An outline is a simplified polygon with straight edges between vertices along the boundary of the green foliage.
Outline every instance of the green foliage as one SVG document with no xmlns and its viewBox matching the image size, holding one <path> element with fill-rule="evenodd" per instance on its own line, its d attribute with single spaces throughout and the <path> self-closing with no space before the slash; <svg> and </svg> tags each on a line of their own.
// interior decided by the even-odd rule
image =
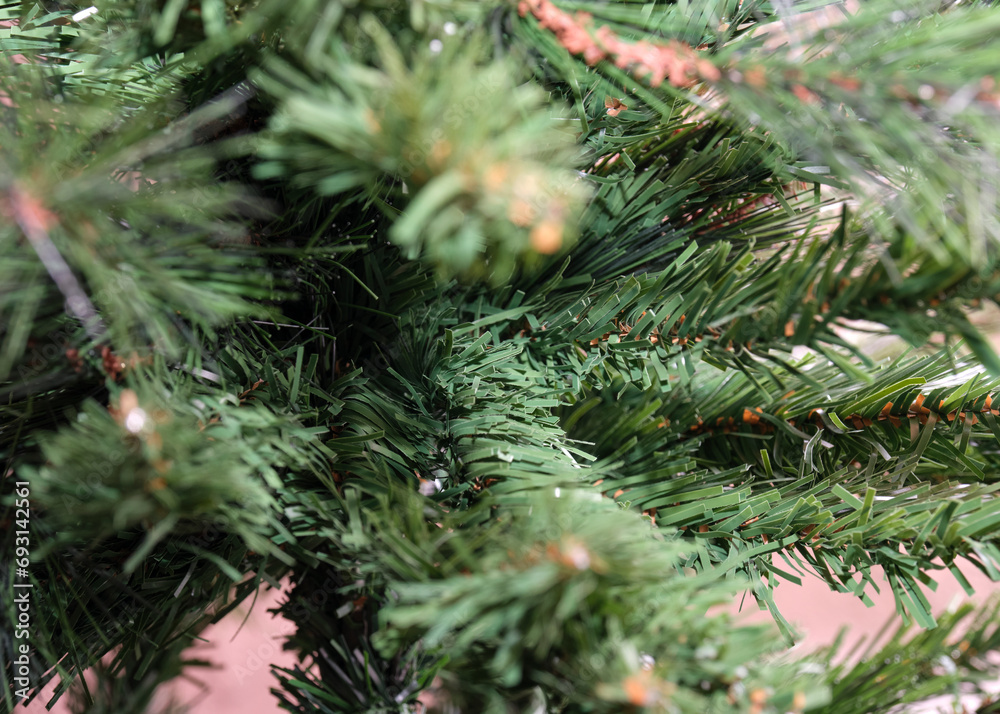
<svg viewBox="0 0 1000 714">
<path fill-rule="evenodd" d="M 764 60 L 756 43 L 749 41 L 732 45 L 733 65 L 722 88 L 734 110 L 754 124 L 766 126 L 791 145 L 825 177 L 848 186 L 872 210 L 869 219 L 883 236 L 901 226 L 939 261 L 946 264 L 992 265 L 993 252 L 988 246 L 998 238 L 991 186 L 997 170 L 991 156 L 999 138 L 996 127 L 997 107 L 991 93 L 999 67 L 991 47 L 1000 19 L 993 8 L 971 8 L 966 12 L 934 15 L 938 3 L 908 3 L 884 2 L 848 18 L 833 29 L 814 32 L 807 27 L 797 32 L 802 44 L 790 52 Z M 956 83 L 957 77 L 968 77 L 968 84 Z"/>
<path fill-rule="evenodd" d="M 200 531 L 205 520 L 220 518 L 254 550 L 283 557 L 265 536 L 284 531 L 276 516 L 278 504 L 269 491 L 281 488 L 278 468 L 291 467 L 309 468 L 317 458 L 308 447 L 316 433 L 263 407 L 240 407 L 234 395 L 225 395 L 216 406 L 197 402 L 184 409 L 181 393 L 161 402 L 154 397 L 125 390 L 112 413 L 91 401 L 84 404 L 74 423 L 45 441 L 42 449 L 45 465 L 24 472 L 33 485 L 35 502 L 47 512 L 51 525 L 59 532 L 90 540 L 101 540 L 113 534 L 140 526 L 147 532 L 143 543 L 124 565 L 124 573 L 132 572 L 160 539 L 173 531 Z M 74 466 L 90 469 L 84 482 L 66 481 L 65 470 Z M 46 544 L 42 552 L 65 545 L 57 539 Z M 102 459 L 93 461 L 94 453 L 104 454 Z"/>
<path fill-rule="evenodd" d="M 983 662 L 982 655 L 997 648 L 997 629 L 988 626 L 997 616 L 997 603 L 996 599 L 976 613 L 968 604 L 947 613 L 937 629 L 911 633 L 904 625 L 890 633 L 885 643 L 876 649 L 875 645 L 888 627 L 879 632 L 864 651 L 862 660 L 852 665 L 841 663 L 834 667 L 833 678 L 835 682 L 830 703 L 819 712 L 863 712 L 886 709 L 903 704 L 911 704 L 946 692 L 958 694 L 961 690 L 960 683 L 967 678 L 981 677 Z M 943 638 L 946 631 L 967 627 L 972 634 L 947 651 Z M 888 676 L 880 671 L 880 664 L 889 661 L 904 665 Z M 990 711 L 984 707 L 978 711 Z"/>
<path fill-rule="evenodd" d="M 561 489 L 552 496 L 532 496 L 492 523 L 475 518 L 477 540 L 457 546 L 450 542 L 470 523 L 454 523 L 445 515 L 440 526 L 422 523 L 423 535 L 404 528 L 375 525 L 378 540 L 370 546 L 379 560 L 398 563 L 388 586 L 397 597 L 383 611 L 388 626 L 375 643 L 391 650 L 415 638 L 432 651 L 439 649 L 449 657 L 448 666 L 471 672 L 453 692 L 474 707 L 478 697 L 498 703 L 518 698 L 519 691 L 535 683 L 563 705 L 613 711 L 637 698 L 633 689 L 643 689 L 647 704 L 655 706 L 673 700 L 692 710 L 722 706 L 737 680 L 747 687 L 776 686 L 775 700 L 791 702 L 797 689 L 809 684 L 796 678 L 792 670 L 771 669 L 762 683 L 758 673 L 740 674 L 749 654 L 769 650 L 767 628 L 732 628 L 725 617 L 700 617 L 712 606 L 725 602 L 734 588 L 718 581 L 715 572 L 699 577 L 685 576 L 682 564 L 696 559 L 698 550 L 658 532 L 646 518 L 620 508 L 591 489 Z M 396 532 L 442 564 L 414 583 L 415 574 Z M 743 707 L 749 704 L 747 697 L 734 697 Z M 545 519 L 532 517 L 536 510 L 546 513 Z"/>
<path fill-rule="evenodd" d="M 0 368 L 0 441 L 4 553 L 16 553 L 29 529 L 31 568 L 0 563 L 4 705 L 13 707 L 17 584 L 32 584 L 31 692 L 59 677 L 58 698 L 77 680 L 77 712 L 145 712 L 157 687 L 192 665 L 182 654 L 197 635 L 268 583 L 291 582 L 280 612 L 294 622 L 298 665 L 275 671 L 277 701 L 289 712 L 481 711 L 874 712 L 969 688 L 997 674 L 983 653 L 997 647 L 996 605 L 934 615 L 924 593 L 946 569 L 960 580 L 963 559 L 999 581 L 1000 360 L 969 314 L 1000 296 L 995 202 L 997 81 L 996 9 L 876 0 L 849 16 L 810 2 L 443 2 L 268 0 L 250 3 L 118 0 L 99 6 L 0 3 Z M 903 624 L 889 640 L 845 664 L 840 648 L 796 660 L 770 627 L 744 627 L 712 609 L 748 590 L 792 642 L 772 589 L 810 576 L 863 600 L 888 586 Z M 849 336 L 857 326 L 910 343 L 911 350 L 878 362 Z M 93 689 L 79 675 L 102 662 Z"/>
<path fill-rule="evenodd" d="M 133 116 L 123 116 L 113 101 L 97 102 L 54 95 L 32 65 L 17 65 L 1 90 L 30 103 L 31 111 L 9 105 L 0 108 L 8 120 L 2 123 L 4 154 L 1 160 L 8 221 L 3 225 L 2 312 L 0 377 L 15 375 L 29 338 L 47 341 L 61 327 L 58 315 L 68 300 L 68 314 L 83 324 L 87 339 L 66 345 L 77 349 L 111 339 L 119 353 L 147 355 L 153 350 L 175 357 L 190 338 L 192 328 L 210 329 L 239 315 L 265 313 L 248 299 L 272 297 L 275 289 L 257 271 L 261 259 L 241 249 L 246 229 L 233 216 L 247 196 L 239 189 L 213 180 L 213 156 L 190 147 L 201 125 L 234 109 L 240 101 L 233 96 L 188 117 L 166 134 L 150 134 L 160 104 Z M 158 240 L 162 231 L 170 235 L 166 241 Z"/>
<path fill-rule="evenodd" d="M 308 62 L 312 78 L 275 59 L 257 82 L 283 101 L 258 152 L 264 160 L 255 171 L 260 178 L 290 177 L 292 185 L 312 186 L 322 195 L 337 194 L 361 187 L 395 219 L 388 235 L 408 259 L 424 257 L 444 276 L 484 277 L 499 284 L 509 276 L 518 260 L 539 252 L 552 253 L 572 237 L 576 215 L 587 191 L 571 168 L 574 151 L 572 136 L 558 128 L 537 87 L 515 83 L 516 67 L 510 62 L 484 62 L 479 39 L 446 38 L 439 48 L 423 48 L 408 62 L 374 18 L 365 15 L 360 24 L 378 46 L 380 72 L 353 60 L 346 51 L 336 46 L 322 61 Z"/>
</svg>

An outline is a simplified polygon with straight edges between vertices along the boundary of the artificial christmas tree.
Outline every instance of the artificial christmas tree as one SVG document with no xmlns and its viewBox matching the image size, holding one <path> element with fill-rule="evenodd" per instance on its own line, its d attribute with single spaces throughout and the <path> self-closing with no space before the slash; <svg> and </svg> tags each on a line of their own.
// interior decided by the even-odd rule
<svg viewBox="0 0 1000 714">
<path fill-rule="evenodd" d="M 388 0 L 112 0 L 97 6 L 30 2 L 0 5 L 3 74 L 0 86 L 0 379 L 3 470 L 3 706 L 9 709 L 58 676 L 60 692 L 103 658 L 98 687 L 83 689 L 75 708 L 89 712 L 147 712 L 155 688 L 185 668 L 184 650 L 205 626 L 284 577 L 300 667 L 277 670 L 275 694 L 289 712 L 462 711 L 873 712 L 968 687 L 995 673 L 984 654 L 999 645 L 994 606 L 932 618 L 922 589 L 964 560 L 1000 581 L 998 474 L 1000 360 L 969 320 L 969 310 L 1000 295 L 997 204 L 1000 15 L 986 4 L 874 0 L 856 8 L 758 0 L 676 2 Z M 794 660 L 770 628 L 737 626 L 712 607 L 748 590 L 793 639 L 772 597 L 774 587 L 809 576 L 861 598 L 887 586 L 906 632 L 855 665 L 829 666 L 836 651 Z M 878 363 L 844 337 L 845 324 L 900 336 L 915 349 Z"/>
</svg>

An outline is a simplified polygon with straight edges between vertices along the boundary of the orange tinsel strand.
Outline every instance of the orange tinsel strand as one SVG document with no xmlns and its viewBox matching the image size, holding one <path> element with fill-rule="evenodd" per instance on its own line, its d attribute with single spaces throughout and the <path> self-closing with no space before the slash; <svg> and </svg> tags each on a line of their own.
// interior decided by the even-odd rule
<svg viewBox="0 0 1000 714">
<path fill-rule="evenodd" d="M 709 61 L 699 57 L 697 52 L 688 45 L 674 40 L 665 45 L 642 41 L 633 44 L 623 41 L 608 26 L 602 26 L 591 32 L 592 16 L 581 11 L 573 15 L 560 9 L 547 0 L 520 0 L 517 9 L 523 18 L 529 11 L 538 20 L 541 27 L 552 32 L 560 44 L 573 54 L 582 55 L 585 62 L 591 66 L 607 58 L 621 69 L 630 71 L 638 78 L 647 77 L 651 86 L 658 86 L 667 80 L 676 87 L 688 87 L 699 80 L 716 81 L 721 77 L 720 70 Z"/>
</svg>

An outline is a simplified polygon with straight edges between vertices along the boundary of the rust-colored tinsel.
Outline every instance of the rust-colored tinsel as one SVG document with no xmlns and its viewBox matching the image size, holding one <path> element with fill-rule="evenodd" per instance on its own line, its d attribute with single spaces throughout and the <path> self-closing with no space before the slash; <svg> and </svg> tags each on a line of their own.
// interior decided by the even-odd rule
<svg viewBox="0 0 1000 714">
<path fill-rule="evenodd" d="M 629 43 L 622 40 L 607 26 L 593 27 L 592 16 L 586 12 L 567 13 L 546 0 L 519 0 L 518 11 L 523 18 L 530 11 L 543 27 L 552 32 L 560 44 L 573 54 L 582 55 L 585 62 L 592 66 L 603 60 L 610 60 L 619 68 L 630 72 L 639 79 L 646 79 L 653 88 L 667 80 L 675 87 L 688 87 L 700 80 L 717 81 L 721 76 L 720 71 L 709 61 L 699 56 L 689 45 L 673 40 L 664 46 L 646 41 Z"/>
</svg>

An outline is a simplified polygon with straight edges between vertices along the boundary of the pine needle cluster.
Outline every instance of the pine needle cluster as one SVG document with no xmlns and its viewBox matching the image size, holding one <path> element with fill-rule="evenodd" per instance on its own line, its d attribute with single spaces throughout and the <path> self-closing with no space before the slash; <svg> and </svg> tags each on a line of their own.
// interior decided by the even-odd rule
<svg viewBox="0 0 1000 714">
<path fill-rule="evenodd" d="M 858 7 L 794 0 L 519 0 L 109 0 L 100 4 L 26 0 L 0 3 L 0 481 L 3 709 L 8 711 L 57 679 L 56 699 L 78 682 L 73 707 L 80 714 L 149 712 L 157 688 L 192 665 L 183 653 L 202 631 L 268 585 L 287 583 L 282 613 L 293 621 L 297 666 L 275 669 L 275 700 L 289 712 L 883 712 L 942 693 L 978 692 L 997 670 L 985 653 L 1000 646 L 996 603 L 934 616 L 924 593 L 940 574 L 968 563 L 1000 581 L 1000 359 L 969 315 L 1000 297 L 998 162 L 1000 158 L 1000 15 L 987 3 L 873 0 Z M 840 647 L 797 659 L 782 650 L 795 636 L 772 597 L 776 586 L 812 577 L 866 602 L 883 587 L 894 596 L 900 623 L 888 643 L 848 660 Z M 744 592 L 773 614 L 774 627 L 741 625 L 718 608 Z M 847 326 L 898 338 L 897 355 L 877 361 L 846 334 Z M 17 602 L 31 588 L 30 638 Z M 80 676 L 96 666 L 96 688 Z"/>
</svg>

